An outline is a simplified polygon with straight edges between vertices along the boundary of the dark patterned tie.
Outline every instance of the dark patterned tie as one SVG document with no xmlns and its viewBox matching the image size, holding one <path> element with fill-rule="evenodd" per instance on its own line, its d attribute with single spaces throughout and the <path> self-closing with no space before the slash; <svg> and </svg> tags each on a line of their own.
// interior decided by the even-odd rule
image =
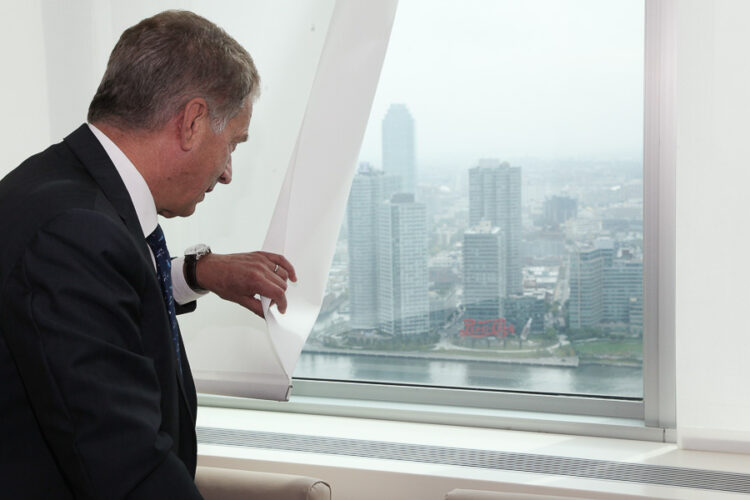
<svg viewBox="0 0 750 500">
<path fill-rule="evenodd" d="M 171 259 L 166 244 L 164 234 L 160 226 L 158 224 L 156 228 L 146 239 L 146 240 L 152 251 L 156 262 L 157 274 L 161 286 L 163 298 L 168 312 L 172 338 L 176 351 L 177 364 L 181 375 L 182 373 L 180 344 L 179 341 L 179 333 L 174 300 L 172 289 L 171 268 Z"/>
</svg>

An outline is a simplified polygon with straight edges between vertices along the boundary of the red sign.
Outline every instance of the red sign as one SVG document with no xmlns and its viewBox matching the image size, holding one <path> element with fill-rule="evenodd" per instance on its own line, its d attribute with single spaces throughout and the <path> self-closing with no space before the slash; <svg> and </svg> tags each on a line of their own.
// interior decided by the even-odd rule
<svg viewBox="0 0 750 500">
<path fill-rule="evenodd" d="M 461 337 L 483 338 L 491 336 L 495 336 L 502 339 L 510 334 L 515 335 L 515 330 L 513 324 L 507 323 L 504 318 L 497 318 L 499 319 L 487 320 L 464 319 L 464 329 L 459 332 Z"/>
</svg>

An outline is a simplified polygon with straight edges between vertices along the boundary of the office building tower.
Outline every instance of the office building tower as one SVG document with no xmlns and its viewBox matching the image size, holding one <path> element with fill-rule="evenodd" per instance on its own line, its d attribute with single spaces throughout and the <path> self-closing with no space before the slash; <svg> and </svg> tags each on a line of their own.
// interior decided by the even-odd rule
<svg viewBox="0 0 750 500">
<path fill-rule="evenodd" d="M 388 110 L 382 122 L 382 158 L 383 170 L 386 174 L 398 176 L 402 179 L 402 192 L 416 193 L 416 164 L 415 131 L 414 120 L 405 104 L 392 104 Z"/>
<path fill-rule="evenodd" d="M 479 321 L 499 319 L 503 317 L 502 300 L 506 295 L 504 238 L 500 228 L 492 226 L 489 221 L 484 221 L 464 232 L 463 247 L 463 278 L 464 282 L 463 297 L 465 309 L 465 318 Z"/>
<path fill-rule="evenodd" d="M 603 309 L 603 321 L 609 323 L 621 323 L 628 324 L 630 320 L 631 298 L 642 298 L 643 290 L 643 263 L 639 261 L 618 261 L 613 262 L 612 266 L 604 268 Z M 631 303 L 635 308 L 640 306 L 636 303 Z"/>
<path fill-rule="evenodd" d="M 350 328 L 361 330 L 369 330 L 377 328 L 377 281 L 378 209 L 383 202 L 391 197 L 399 188 L 400 181 L 397 177 L 385 175 L 368 164 L 363 162 L 354 178 L 348 202 L 347 213 L 349 268 Z"/>
<path fill-rule="evenodd" d="M 628 324 L 633 320 L 635 328 L 642 327 L 643 264 L 641 260 L 616 258 L 613 241 L 608 238 L 599 238 L 592 247 L 578 249 L 571 255 L 569 311 L 570 328 L 594 327 L 604 323 L 611 324 Z"/>
<path fill-rule="evenodd" d="M 553 196 L 545 200 L 544 205 L 544 220 L 546 225 L 554 227 L 558 227 L 568 220 L 577 217 L 577 199 L 565 196 Z"/>
<path fill-rule="evenodd" d="M 512 167 L 507 163 L 501 163 L 493 159 L 480 160 L 477 166 L 469 170 L 469 226 L 475 226 L 483 220 L 488 220 L 492 225 L 500 228 L 504 239 L 505 249 L 505 260 L 504 264 L 506 295 L 522 295 L 522 282 L 521 241 L 522 234 L 521 203 L 521 167 Z"/>
<path fill-rule="evenodd" d="M 411 335 L 429 333 L 429 315 L 428 242 L 426 224 L 426 210 L 424 204 L 415 202 L 413 193 L 397 193 L 390 200 L 382 203 L 379 209 L 378 225 L 377 270 L 378 329 L 384 333 L 392 335 Z"/>
<path fill-rule="evenodd" d="M 603 259 L 605 267 L 609 267 L 613 265 L 616 253 L 615 248 L 615 243 L 613 239 L 609 237 L 599 237 L 594 240 L 593 245 L 594 249 L 598 251 L 601 255 Z"/>
<path fill-rule="evenodd" d="M 587 249 L 578 249 L 571 254 L 569 275 L 570 292 L 568 305 L 569 319 L 569 328 L 576 329 L 598 326 L 602 322 L 603 316 L 603 303 L 602 305 L 604 256 L 600 250 L 591 248 Z"/>
</svg>

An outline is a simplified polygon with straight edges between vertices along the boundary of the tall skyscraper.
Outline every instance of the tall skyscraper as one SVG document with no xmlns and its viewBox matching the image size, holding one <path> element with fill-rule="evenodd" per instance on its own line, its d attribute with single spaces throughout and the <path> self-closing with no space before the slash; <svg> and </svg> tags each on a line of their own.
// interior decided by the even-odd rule
<svg viewBox="0 0 750 500">
<path fill-rule="evenodd" d="M 403 182 L 401 191 L 411 193 L 416 193 L 416 157 L 414 120 L 405 104 L 392 104 L 386 114 L 382 122 L 382 157 L 383 171 L 387 174 L 399 176 Z"/>
<path fill-rule="evenodd" d="M 379 209 L 378 228 L 377 266 L 378 272 L 377 288 L 378 292 L 378 327 L 382 332 L 393 335 L 411 335 L 429 332 L 429 305 L 428 246 L 426 212 L 424 204 L 415 202 L 413 193 L 397 193 L 389 201 L 382 203 Z"/>
<path fill-rule="evenodd" d="M 523 292 L 522 283 L 521 240 L 522 235 L 521 202 L 521 168 L 511 166 L 494 159 L 482 159 L 477 166 L 469 170 L 469 226 L 475 226 L 483 220 L 488 220 L 492 225 L 500 228 L 503 235 L 505 246 L 505 263 L 504 261 L 506 295 L 519 295 Z"/>
<path fill-rule="evenodd" d="M 506 295 L 505 270 L 504 262 L 505 256 L 503 238 L 500 228 L 491 226 L 490 221 L 485 220 L 471 228 L 464 233 L 463 248 L 463 280 L 464 284 L 463 297 L 466 318 L 477 320 L 491 320 L 503 317 L 502 300 Z"/>
<path fill-rule="evenodd" d="M 347 208 L 349 270 L 350 327 L 354 329 L 368 330 L 377 328 L 377 281 L 378 209 L 383 202 L 389 199 L 399 189 L 400 179 L 394 176 L 384 175 L 382 171 L 375 170 L 368 163 L 363 163 L 354 177 Z"/>
</svg>

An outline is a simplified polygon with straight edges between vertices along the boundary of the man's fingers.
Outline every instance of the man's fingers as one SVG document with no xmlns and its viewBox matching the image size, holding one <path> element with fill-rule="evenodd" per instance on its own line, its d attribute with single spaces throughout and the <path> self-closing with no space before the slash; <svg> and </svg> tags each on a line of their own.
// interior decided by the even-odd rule
<svg viewBox="0 0 750 500">
<path fill-rule="evenodd" d="M 257 282 L 257 287 L 255 292 L 271 300 L 272 303 L 276 303 L 278 308 L 281 313 L 285 313 L 287 305 L 287 299 L 286 301 L 285 291 L 287 287 L 286 282 L 282 282 L 278 276 L 274 276 L 274 279 Z"/>
<path fill-rule="evenodd" d="M 239 302 L 242 306 L 248 309 L 257 315 L 263 318 L 265 317 L 264 314 L 261 300 L 257 299 L 253 297 L 244 297 L 239 300 Z M 272 299 L 270 305 L 276 304 L 280 313 L 285 313 L 287 305 L 286 299 L 283 295 L 281 300 Z"/>
<path fill-rule="evenodd" d="M 274 274 L 275 274 L 284 281 L 284 285 L 289 279 L 289 274 L 287 270 L 283 267 L 279 266 L 274 272 Z"/>
<path fill-rule="evenodd" d="M 290 262 L 283 256 L 278 254 L 267 252 L 260 252 L 270 261 L 273 263 L 272 270 L 278 265 L 277 274 L 283 269 L 287 275 L 283 279 L 288 279 L 294 282 L 298 281 L 294 268 Z"/>
<path fill-rule="evenodd" d="M 202 269 L 204 276 L 202 283 L 207 283 L 206 288 L 227 300 L 233 301 L 248 309 L 260 317 L 264 317 L 261 302 L 254 297 L 259 295 L 266 297 L 275 303 L 280 313 L 285 313 L 287 309 L 287 300 L 285 294 L 288 287 L 288 280 L 295 281 L 297 278 L 293 267 L 283 256 L 268 252 L 253 252 L 247 253 L 224 255 L 215 254 L 211 260 L 206 259 Z"/>
<path fill-rule="evenodd" d="M 244 297 L 239 300 L 240 304 L 262 318 L 264 317 L 262 303 L 260 300 L 253 297 Z"/>
<path fill-rule="evenodd" d="M 286 290 L 287 286 L 287 276 L 286 272 L 283 268 L 279 267 L 275 272 L 272 269 L 269 278 L 269 280 L 274 284 L 281 288 L 282 290 Z"/>
<path fill-rule="evenodd" d="M 275 297 L 269 296 L 271 302 L 276 304 L 280 313 L 286 313 L 287 303 L 286 297 L 283 291 L 274 296 Z"/>
<path fill-rule="evenodd" d="M 286 284 L 290 277 L 289 271 L 282 265 L 273 260 L 274 257 L 282 257 L 275 254 L 264 252 L 256 252 L 255 255 L 261 259 L 255 263 L 260 266 L 260 270 L 265 277 L 269 272 L 273 276 L 268 278 L 269 279 L 283 288 L 286 289 Z"/>
</svg>

